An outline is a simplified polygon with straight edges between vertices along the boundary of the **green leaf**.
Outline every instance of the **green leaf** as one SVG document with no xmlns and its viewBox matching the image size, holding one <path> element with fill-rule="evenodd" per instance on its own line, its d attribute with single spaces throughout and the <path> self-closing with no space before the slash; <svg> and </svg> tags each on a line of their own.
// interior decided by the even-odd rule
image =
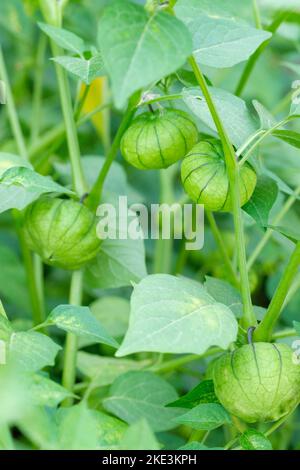
<svg viewBox="0 0 300 470">
<path fill-rule="evenodd" d="M 149 86 L 169 74 L 173 73 L 184 64 L 186 59 L 192 53 L 192 43 L 190 35 L 186 27 L 179 20 L 165 12 L 156 11 L 153 15 L 149 15 L 143 7 L 126 0 L 114 2 L 105 9 L 99 23 L 98 41 L 106 69 L 112 83 L 112 90 L 116 106 L 121 109 L 125 104 L 128 98 L 136 91 Z M 116 29 L 116 17 L 118 26 Z"/>
<path fill-rule="evenodd" d="M 162 274 L 148 276 L 135 287 L 131 299 L 131 311 L 129 329 L 121 346 L 116 355 L 122 356 L 136 352 L 147 351 L 166 353 L 189 353 L 202 354 L 211 346 L 216 345 L 226 349 L 236 339 L 237 331 L 237 322 L 231 310 L 226 306 L 215 301 L 201 284 L 186 278 L 178 278 L 174 276 Z"/>
<path fill-rule="evenodd" d="M 145 260 L 144 240 L 120 239 L 107 239 L 102 242 L 100 251 L 94 261 L 87 266 L 86 273 L 86 278 L 89 285 L 99 288 L 114 288 L 126 286 L 130 286 L 133 282 L 138 282 L 142 279 L 147 276 Z"/>
<path fill-rule="evenodd" d="M 270 441 L 264 436 L 264 434 L 254 429 L 249 429 L 243 433 L 240 437 L 240 443 L 243 449 L 248 450 L 272 450 L 272 445 Z"/>
<path fill-rule="evenodd" d="M 181 397 L 177 400 L 167 405 L 169 407 L 187 408 L 191 409 L 200 404 L 207 403 L 219 403 L 219 401 L 215 394 L 213 380 L 204 380 L 198 384 L 198 385 L 185 395 Z"/>
<path fill-rule="evenodd" d="M 259 117 L 261 126 L 260 126 L 262 130 L 267 130 L 276 125 L 277 122 L 273 115 L 258 101 L 253 99 L 252 103 Z"/>
<path fill-rule="evenodd" d="M 107 296 L 98 299 L 91 304 L 90 307 L 91 310 L 96 319 L 103 325 L 110 335 L 116 338 L 123 336 L 126 332 L 128 327 L 130 308 L 130 304 L 128 300 L 124 298 L 115 296 Z"/>
<path fill-rule="evenodd" d="M 79 352 L 77 356 L 77 367 L 80 373 L 91 380 L 93 388 L 109 385 L 113 383 L 116 378 L 128 371 L 142 369 L 150 365 L 150 361 L 148 360 L 140 361 L 111 358 L 112 357 L 105 357 L 85 352 Z"/>
<path fill-rule="evenodd" d="M 300 133 L 296 132 L 297 131 L 285 130 L 273 130 L 272 135 L 289 144 L 290 145 L 299 149 L 300 147 Z"/>
<path fill-rule="evenodd" d="M 5 172 L 5 171 L 12 167 L 26 167 L 32 169 L 34 169 L 33 168 L 29 161 L 17 155 L 16 155 L 9 153 L 4 152 L 0 152 L 0 179 Z"/>
<path fill-rule="evenodd" d="M 229 307 L 234 314 L 237 318 L 241 318 L 243 311 L 243 305 L 241 296 L 238 290 L 226 281 L 208 276 L 206 276 L 204 286 L 209 294 L 218 302 L 224 304 Z"/>
<path fill-rule="evenodd" d="M 75 57 L 63 56 L 56 57 L 51 59 L 60 65 L 69 72 L 74 75 L 88 85 L 96 78 L 104 75 L 103 62 L 101 54 L 97 54 L 89 59 L 79 58 Z"/>
<path fill-rule="evenodd" d="M 236 148 L 240 147 L 249 137 L 257 131 L 258 126 L 256 121 L 250 112 L 244 100 L 235 96 L 227 91 L 218 88 L 208 87 L 220 117 L 231 141 Z M 187 88 L 183 89 L 183 100 L 192 112 L 212 130 L 216 132 L 216 128 L 210 112 L 202 93 L 199 88 Z"/>
<path fill-rule="evenodd" d="M 268 224 L 267 227 L 281 234 L 290 240 L 295 244 L 300 241 L 300 232 L 297 228 L 294 230 L 288 227 L 282 226 L 276 226 Z"/>
<path fill-rule="evenodd" d="M 34 374 L 28 378 L 28 389 L 33 402 L 35 405 L 51 407 L 55 407 L 65 399 L 65 398 L 74 396 L 70 392 L 60 385 L 52 380 L 42 375 L 38 374 Z"/>
<path fill-rule="evenodd" d="M 75 306 L 71 305 L 59 305 L 51 312 L 46 321 L 46 325 L 55 325 L 61 329 L 92 340 L 95 342 L 109 345 L 113 347 L 118 347 L 118 343 L 112 338 L 95 318 L 88 307 Z"/>
<path fill-rule="evenodd" d="M 38 23 L 39 28 L 59 46 L 66 50 L 67 50 L 73 53 L 81 55 L 86 49 L 85 45 L 83 40 L 75 34 L 62 28 L 43 23 Z"/>
<path fill-rule="evenodd" d="M 43 176 L 28 168 L 22 167 L 12 167 L 3 174 L 0 179 L 0 213 L 13 208 L 22 210 L 35 200 L 39 198 L 42 194 L 51 193 L 66 194 L 73 195 L 74 193 L 68 189 L 56 183 L 49 177 Z"/>
<path fill-rule="evenodd" d="M 145 419 L 139 421 L 132 424 L 126 431 L 122 440 L 121 440 L 119 448 L 122 450 L 158 450 L 162 447 L 157 440 L 154 433 Z"/>
<path fill-rule="evenodd" d="M 210 448 L 198 442 L 193 441 L 195 442 L 191 442 L 179 448 L 178 450 L 214 450 L 225 450 L 224 448 L 220 447 L 214 447 Z"/>
<path fill-rule="evenodd" d="M 150 426 L 154 431 L 162 431 L 171 429 L 177 425 L 171 420 L 178 415 L 178 410 L 170 408 L 166 408 L 166 404 L 177 399 L 177 394 L 174 388 L 167 382 L 163 379 L 150 372 L 141 372 L 131 371 L 117 378 L 110 389 L 108 398 L 104 400 L 103 405 L 105 409 L 131 425 L 143 418 L 147 419 Z"/>
<path fill-rule="evenodd" d="M 177 15 L 187 26 L 193 38 L 193 53 L 198 63 L 209 66 L 219 68 L 230 67 L 248 59 L 259 46 L 265 41 L 271 37 L 271 33 L 249 26 L 246 22 L 236 18 L 228 17 L 228 13 L 224 13 L 219 10 L 218 14 L 213 14 L 205 8 L 207 2 L 196 0 L 179 0 L 176 5 L 175 10 Z"/>
<path fill-rule="evenodd" d="M 98 437 L 99 449 L 104 450 L 111 450 L 118 449 L 121 441 L 128 427 L 125 423 L 105 413 L 98 411 L 93 411 L 94 416 L 96 420 L 97 424 Z"/>
<path fill-rule="evenodd" d="M 99 442 L 98 438 L 99 434 L 97 418 L 93 410 L 88 409 L 85 401 L 83 401 L 79 404 L 68 408 L 60 408 L 57 414 L 58 426 L 59 450 L 97 450 L 99 447 Z"/>
<path fill-rule="evenodd" d="M 225 424 L 231 424 L 231 420 L 230 416 L 226 410 L 220 404 L 212 403 L 208 403 L 206 404 L 201 404 L 184 414 L 174 419 L 178 424 L 184 424 L 194 429 L 201 430 L 212 430 L 217 428 Z"/>
<path fill-rule="evenodd" d="M 27 332 L 18 332 L 12 334 L 9 346 L 10 357 L 19 364 L 23 371 L 37 371 L 42 369 L 47 366 L 53 366 L 55 361 L 56 356 L 61 347 L 58 345 L 47 336 L 43 334 L 33 331 Z"/>
<path fill-rule="evenodd" d="M 29 410 L 31 411 L 26 413 L 17 420 L 17 425 L 24 435 L 41 450 L 58 450 L 58 431 L 53 410 L 44 406 L 39 407 L 37 406 Z"/>
<path fill-rule="evenodd" d="M 258 176 L 257 184 L 254 192 L 252 196 L 248 202 L 243 206 L 243 210 L 249 214 L 260 226 L 264 227 L 268 224 L 269 216 L 271 210 L 277 198 L 278 194 L 278 188 L 277 184 L 273 179 L 263 174 Z"/>
</svg>

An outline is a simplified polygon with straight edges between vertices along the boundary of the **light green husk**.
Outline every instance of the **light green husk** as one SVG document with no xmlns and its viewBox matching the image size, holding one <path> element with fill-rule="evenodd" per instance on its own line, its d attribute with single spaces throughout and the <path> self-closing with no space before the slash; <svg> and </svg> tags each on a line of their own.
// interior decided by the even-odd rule
<svg viewBox="0 0 300 470">
<path fill-rule="evenodd" d="M 96 218 L 92 212 L 81 203 L 71 200 L 47 197 L 43 197 L 35 202 L 26 210 L 24 228 L 26 241 L 30 249 L 38 253 L 45 263 L 51 265 L 70 270 L 74 270 L 78 269 L 95 257 L 99 249 L 101 242 L 97 236 L 96 231 Z"/>
<path fill-rule="evenodd" d="M 293 350 L 285 344 L 276 344 L 257 342 L 240 348 L 231 353 L 225 353 L 215 362 L 212 373 L 216 394 L 222 405 L 232 414 L 250 423 L 275 421 L 288 414 L 295 408 L 300 401 L 300 367 L 293 359 Z"/>
</svg>

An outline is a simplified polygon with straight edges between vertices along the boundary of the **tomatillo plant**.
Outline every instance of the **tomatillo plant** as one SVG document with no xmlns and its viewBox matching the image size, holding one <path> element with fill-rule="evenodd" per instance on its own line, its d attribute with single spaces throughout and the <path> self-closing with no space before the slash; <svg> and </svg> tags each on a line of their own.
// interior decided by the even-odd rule
<svg viewBox="0 0 300 470">
<path fill-rule="evenodd" d="M 294 61 L 299 33 L 299 7 L 286 5 L 284 13 L 274 2 L 247 1 L 206 2 L 198 0 L 37 1 L 1 1 L 0 98 L 1 105 L 0 194 L 0 449 L 164 450 L 243 449 L 299 449 L 300 360 L 299 273 L 300 260 L 299 171 L 299 65 Z"/>
</svg>

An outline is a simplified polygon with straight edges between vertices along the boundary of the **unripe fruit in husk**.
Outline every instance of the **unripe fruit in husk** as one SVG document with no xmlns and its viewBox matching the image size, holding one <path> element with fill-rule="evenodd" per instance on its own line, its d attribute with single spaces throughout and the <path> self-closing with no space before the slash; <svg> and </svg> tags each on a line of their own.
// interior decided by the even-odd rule
<svg viewBox="0 0 300 470">
<path fill-rule="evenodd" d="M 144 113 L 135 118 L 131 125 L 124 134 L 121 143 L 121 153 L 128 163 L 139 169 L 159 169 L 166 168 L 184 157 L 189 150 L 195 145 L 198 140 L 198 131 L 196 125 L 188 114 L 181 110 L 165 108 L 163 111 L 148 112 Z"/>
<path fill-rule="evenodd" d="M 181 168 L 181 175 L 182 183 L 187 193 L 193 201 L 199 204 L 204 204 L 206 209 L 213 211 L 231 211 L 232 209 L 229 181 L 226 168 L 222 146 L 218 140 L 214 139 L 210 139 L 201 142 L 194 146 L 184 159 Z M 256 185 L 257 179 L 256 173 L 250 164 L 246 163 L 241 167 L 239 176 L 240 184 L 240 199 L 242 207 L 249 200 L 252 195 Z"/>
<path fill-rule="evenodd" d="M 75 270 L 80 268 L 97 254 L 101 242 L 96 233 L 96 218 L 92 212 L 84 205 L 73 200 L 62 199 L 58 198 L 44 197 L 34 202 L 26 211 L 24 227 L 27 244 L 34 251 L 39 254 L 45 263 L 51 265 L 70 270 Z"/>
<path fill-rule="evenodd" d="M 231 353 L 226 353 L 219 358 L 214 365 L 213 372 L 213 378 L 216 394 L 222 405 L 232 414 L 249 423 L 275 421 L 291 412 L 300 400 L 300 366 L 293 362 L 293 350 L 285 344 L 275 344 L 259 342 L 245 345 Z"/>
</svg>

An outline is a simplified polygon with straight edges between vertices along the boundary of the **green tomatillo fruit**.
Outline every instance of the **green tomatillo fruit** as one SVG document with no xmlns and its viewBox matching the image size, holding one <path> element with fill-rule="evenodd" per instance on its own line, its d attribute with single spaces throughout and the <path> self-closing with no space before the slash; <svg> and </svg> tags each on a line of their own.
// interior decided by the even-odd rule
<svg viewBox="0 0 300 470">
<path fill-rule="evenodd" d="M 138 169 L 161 169 L 166 168 L 184 157 L 189 150 L 195 145 L 198 140 L 198 131 L 196 125 L 188 114 L 181 110 L 165 108 L 166 109 L 143 113 L 135 118 L 130 126 L 124 134 L 121 143 L 121 152 L 126 161 Z"/>
<path fill-rule="evenodd" d="M 97 254 L 101 242 L 96 233 L 96 218 L 92 212 L 85 206 L 78 201 L 57 198 L 43 197 L 31 204 L 26 211 L 24 226 L 26 240 L 29 247 L 34 251 L 39 254 L 45 263 L 51 265 L 70 270 L 75 270 L 80 268 Z"/>
<path fill-rule="evenodd" d="M 232 210 L 230 190 L 230 186 L 225 163 L 224 155 L 221 143 L 215 139 L 210 139 L 201 142 L 192 148 L 183 160 L 181 168 L 181 179 L 186 192 L 194 202 L 205 205 L 205 208 L 211 211 L 223 211 L 227 212 Z M 239 175 L 240 187 L 240 199 L 242 207 L 250 199 L 254 191 L 256 185 L 257 179 L 256 173 L 250 164 L 246 163 L 241 167 Z"/>
<path fill-rule="evenodd" d="M 231 353 L 225 353 L 215 362 L 212 373 L 216 394 L 222 405 L 232 414 L 249 423 L 275 421 L 288 414 L 295 408 L 300 401 L 300 366 L 293 361 L 293 350 L 285 344 L 276 344 L 260 342 L 245 345 Z"/>
</svg>

